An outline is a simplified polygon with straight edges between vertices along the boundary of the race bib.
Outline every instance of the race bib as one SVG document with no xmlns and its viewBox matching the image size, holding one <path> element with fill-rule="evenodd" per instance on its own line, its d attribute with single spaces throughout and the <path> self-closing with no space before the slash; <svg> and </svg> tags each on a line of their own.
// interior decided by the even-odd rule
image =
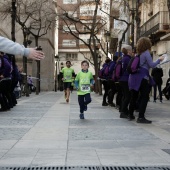
<svg viewBox="0 0 170 170">
<path fill-rule="evenodd" d="M 82 84 L 81 87 L 81 91 L 85 92 L 89 92 L 90 90 L 90 85 L 88 84 Z"/>
<path fill-rule="evenodd" d="M 65 78 L 66 80 L 70 80 L 71 78 L 71 76 L 66 76 Z"/>
</svg>

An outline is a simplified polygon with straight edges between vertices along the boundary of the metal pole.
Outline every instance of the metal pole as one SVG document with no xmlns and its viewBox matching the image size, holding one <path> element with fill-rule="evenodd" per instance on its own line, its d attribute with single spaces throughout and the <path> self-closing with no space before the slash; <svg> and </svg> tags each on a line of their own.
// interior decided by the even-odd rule
<svg viewBox="0 0 170 170">
<path fill-rule="evenodd" d="M 109 42 L 107 40 L 107 58 L 108 56 L 108 48 Z"/>
<path fill-rule="evenodd" d="M 27 79 L 27 57 L 24 56 L 23 59 L 23 65 L 25 76 L 24 77 L 25 89 L 26 97 L 29 97 L 29 91 Z M 28 39 L 27 31 L 26 29 L 25 31 L 23 27 L 24 40 L 24 46 L 27 47 L 28 43 L 27 45 Z"/>
<path fill-rule="evenodd" d="M 55 64 L 56 64 L 56 66 L 55 79 L 55 92 L 57 92 L 57 76 L 58 78 L 57 73 L 58 75 L 57 70 L 57 60 Z"/>
<path fill-rule="evenodd" d="M 11 4 L 12 6 L 11 20 L 11 37 L 12 41 L 16 42 L 14 41 L 16 41 L 15 36 L 15 27 L 16 13 L 16 0 L 12 0 Z"/>
</svg>

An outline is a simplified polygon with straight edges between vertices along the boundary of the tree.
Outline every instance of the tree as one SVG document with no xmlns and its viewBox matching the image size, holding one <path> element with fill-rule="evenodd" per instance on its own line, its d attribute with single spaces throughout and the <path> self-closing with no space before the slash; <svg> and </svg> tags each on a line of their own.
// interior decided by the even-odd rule
<svg viewBox="0 0 170 170">
<path fill-rule="evenodd" d="M 54 2 L 51 0 L 29 0 L 31 1 L 23 0 L 16 0 L 16 16 L 15 14 L 16 21 L 21 27 L 24 31 L 24 29 L 28 31 L 35 39 L 35 44 L 38 48 L 38 42 L 39 38 L 47 34 L 48 30 L 55 25 L 55 21 L 56 13 L 54 8 L 52 7 L 55 5 L 51 4 Z M 11 8 L 10 4 L 11 0 L 7 0 L 3 2 L 0 2 L 0 12 L 2 17 L 1 17 L 4 21 L 10 14 Z M 40 91 L 40 61 L 37 61 L 37 78 L 38 78 L 36 82 L 36 93 L 37 95 Z"/>
<path fill-rule="evenodd" d="M 169 18 L 170 16 L 170 0 L 167 0 L 167 5 L 169 13 Z"/>
<path fill-rule="evenodd" d="M 99 10 L 100 5 L 101 5 L 99 1 L 90 1 L 82 0 L 75 5 L 75 4 L 63 7 L 63 6 L 59 4 L 62 2 L 58 1 L 56 3 L 58 14 L 59 21 L 58 28 L 59 30 L 71 34 L 77 41 L 77 43 L 81 41 L 91 54 L 93 65 L 94 63 L 96 85 L 99 82 L 97 81 L 98 73 L 98 69 L 99 71 L 98 64 L 98 58 L 97 49 L 99 46 L 105 55 L 107 54 L 105 50 L 101 41 L 100 40 L 98 35 L 102 33 L 100 32 L 106 28 L 107 21 L 101 17 L 99 16 L 100 10 Z M 94 86 L 96 87 L 96 92 L 98 92 L 98 85 Z M 84 39 L 84 36 L 86 36 L 86 39 Z M 69 11 L 71 10 L 72 12 Z"/>
</svg>

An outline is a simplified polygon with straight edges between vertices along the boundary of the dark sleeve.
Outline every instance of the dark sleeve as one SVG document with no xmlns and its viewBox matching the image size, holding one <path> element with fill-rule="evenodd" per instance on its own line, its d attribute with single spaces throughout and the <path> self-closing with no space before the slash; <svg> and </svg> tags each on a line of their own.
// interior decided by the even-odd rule
<svg viewBox="0 0 170 170">
<path fill-rule="evenodd" d="M 59 76 L 61 77 L 62 80 L 63 77 L 63 73 L 61 71 Z"/>
<path fill-rule="evenodd" d="M 74 71 L 72 74 L 73 77 L 76 77 L 76 75 Z"/>
</svg>

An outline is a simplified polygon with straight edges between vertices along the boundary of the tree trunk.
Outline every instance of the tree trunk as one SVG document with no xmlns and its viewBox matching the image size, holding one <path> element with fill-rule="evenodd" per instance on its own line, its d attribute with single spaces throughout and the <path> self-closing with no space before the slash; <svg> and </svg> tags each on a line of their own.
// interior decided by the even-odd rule
<svg viewBox="0 0 170 170">
<path fill-rule="evenodd" d="M 167 5 L 169 13 L 169 20 L 170 18 L 170 0 L 167 0 Z"/>
</svg>

